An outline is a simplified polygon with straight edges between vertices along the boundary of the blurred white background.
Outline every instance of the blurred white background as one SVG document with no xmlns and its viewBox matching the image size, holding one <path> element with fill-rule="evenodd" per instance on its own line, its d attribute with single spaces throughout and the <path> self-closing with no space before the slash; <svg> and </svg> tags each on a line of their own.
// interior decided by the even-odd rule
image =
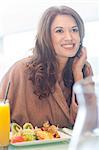
<svg viewBox="0 0 99 150">
<path fill-rule="evenodd" d="M 51 6 L 56 5 L 66 5 L 73 8 L 74 9 L 78 12 L 84 21 L 85 25 L 85 31 L 84 46 L 87 47 L 88 57 L 88 59 L 93 68 L 94 74 L 99 74 L 99 58 L 98 54 L 99 48 L 98 40 L 99 30 L 99 0 L 51 0 L 41 0 L 43 1 L 38 0 L 34 1 L 35 0 L 0 0 L 0 80 L 5 73 L 13 63 L 14 63 L 18 60 L 29 55 L 31 55 L 31 51 L 29 49 L 33 47 L 35 39 L 36 32 L 37 30 L 37 26 L 40 18 L 45 9 Z"/>
</svg>

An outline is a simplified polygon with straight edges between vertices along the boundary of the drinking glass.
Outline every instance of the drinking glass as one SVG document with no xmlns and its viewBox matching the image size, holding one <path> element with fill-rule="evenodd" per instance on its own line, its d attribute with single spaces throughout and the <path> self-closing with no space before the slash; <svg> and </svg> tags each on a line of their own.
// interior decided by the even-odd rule
<svg viewBox="0 0 99 150">
<path fill-rule="evenodd" d="M 9 101 L 8 100 L 4 101 L 5 100 L 0 100 L 0 150 L 1 150 L 9 145 L 9 141 L 10 131 L 10 110 Z"/>
<path fill-rule="evenodd" d="M 99 76 L 90 76 L 80 81 L 75 83 L 73 88 L 77 98 L 78 104 L 78 112 L 76 120 L 73 131 L 73 133 L 69 147 L 69 150 L 99 150 Z"/>
</svg>

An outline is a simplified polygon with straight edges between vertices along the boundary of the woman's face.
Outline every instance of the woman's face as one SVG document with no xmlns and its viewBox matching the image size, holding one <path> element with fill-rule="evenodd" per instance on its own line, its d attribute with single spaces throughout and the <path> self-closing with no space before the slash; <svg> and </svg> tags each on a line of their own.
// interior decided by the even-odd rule
<svg viewBox="0 0 99 150">
<path fill-rule="evenodd" d="M 76 22 L 72 16 L 66 15 L 57 15 L 54 20 L 51 26 L 51 37 L 52 43 L 56 53 L 57 57 L 63 57 L 68 58 L 66 57 L 71 57 L 75 56 L 75 55 L 77 52 L 79 48 L 80 42 L 80 36 L 78 27 Z"/>
</svg>

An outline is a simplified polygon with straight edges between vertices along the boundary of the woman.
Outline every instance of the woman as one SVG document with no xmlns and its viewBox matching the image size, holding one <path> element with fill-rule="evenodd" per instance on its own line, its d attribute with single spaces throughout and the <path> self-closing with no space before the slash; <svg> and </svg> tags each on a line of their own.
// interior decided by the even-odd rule
<svg viewBox="0 0 99 150">
<path fill-rule="evenodd" d="M 6 74 L 3 79 L 1 83 L 0 94 L 0 98 L 3 98 L 6 88 L 8 81 L 11 83 L 9 91 L 8 98 L 10 100 L 11 114 L 11 122 L 15 122 L 22 126 L 26 122 L 31 122 L 35 126 L 41 127 L 45 121 L 49 121 L 52 124 L 58 125 L 60 127 L 65 127 L 72 128 L 75 122 L 78 107 L 76 98 L 74 94 L 72 89 L 75 82 L 84 78 L 92 74 L 91 68 L 89 64 L 86 60 L 87 58 L 86 49 L 82 45 L 83 40 L 84 36 L 84 25 L 82 20 L 78 13 L 71 8 L 64 6 L 59 7 L 51 7 L 46 10 L 43 15 L 40 21 L 34 49 L 33 50 L 33 55 L 18 62 L 14 64 Z"/>
</svg>

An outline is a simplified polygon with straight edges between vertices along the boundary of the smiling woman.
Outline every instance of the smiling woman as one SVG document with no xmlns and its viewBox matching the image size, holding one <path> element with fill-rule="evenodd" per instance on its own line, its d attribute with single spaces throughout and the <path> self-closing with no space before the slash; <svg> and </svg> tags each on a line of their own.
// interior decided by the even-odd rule
<svg viewBox="0 0 99 150">
<path fill-rule="evenodd" d="M 51 26 L 51 33 L 52 43 L 56 53 L 58 59 L 59 55 L 61 57 L 63 56 L 65 59 L 66 62 L 66 58 L 75 56 L 75 55 L 77 52 L 79 48 L 80 42 L 80 38 L 79 29 L 77 24 L 73 17 L 72 17 L 68 15 L 60 15 L 56 16 Z M 68 22 L 70 23 L 67 23 Z"/>
<path fill-rule="evenodd" d="M 44 122 L 48 120 L 50 124 L 56 125 L 59 127 L 64 127 L 73 128 L 75 121 L 77 113 L 78 108 L 78 104 L 75 96 L 72 89 L 75 82 L 84 78 L 87 76 L 92 75 L 92 70 L 90 65 L 87 61 L 87 57 L 86 48 L 82 48 L 82 44 L 84 36 L 84 25 L 83 21 L 77 12 L 71 8 L 66 6 L 62 6 L 58 7 L 54 6 L 45 10 L 40 20 L 36 37 L 35 44 L 33 50 L 33 55 L 32 55 L 17 62 L 11 67 L 3 78 L 0 85 L 0 98 L 4 97 L 6 87 L 8 80 L 11 83 L 9 91 L 8 98 L 10 100 L 11 116 L 11 122 L 15 122 L 22 126 L 26 122 L 30 122 L 34 126 L 41 127 Z M 78 58 L 78 53 L 81 55 Z"/>
</svg>

